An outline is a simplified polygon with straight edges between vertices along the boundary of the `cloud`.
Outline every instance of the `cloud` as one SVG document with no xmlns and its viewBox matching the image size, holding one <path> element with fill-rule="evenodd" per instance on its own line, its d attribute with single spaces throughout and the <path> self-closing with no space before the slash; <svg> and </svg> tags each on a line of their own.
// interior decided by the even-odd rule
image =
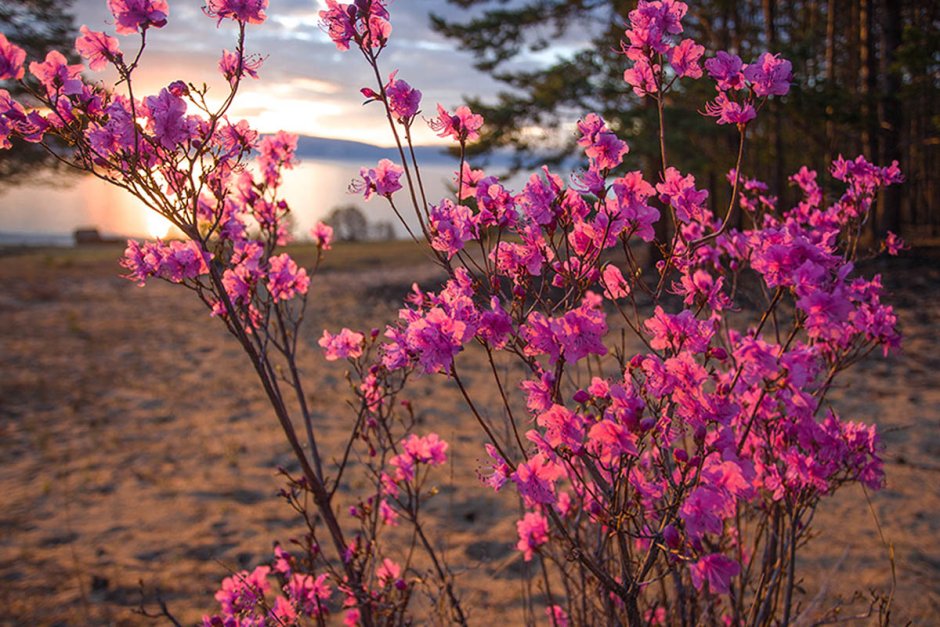
<svg viewBox="0 0 940 627">
<path fill-rule="evenodd" d="M 357 51 L 339 52 L 319 25 L 318 11 L 327 5 L 324 0 L 278 0 L 269 6 L 265 24 L 248 26 L 246 51 L 264 56 L 260 81 L 246 81 L 231 113 L 248 118 L 266 132 L 276 121 L 292 132 L 360 140 L 386 145 L 391 141 L 378 106 L 363 107 L 360 88 L 374 85 L 375 77 Z M 464 94 L 492 96 L 499 87 L 493 79 L 472 69 L 470 55 L 454 49 L 453 43 L 430 30 L 428 13 L 441 8 L 441 3 L 428 0 L 400 0 L 391 4 L 392 41 L 380 58 L 383 81 L 392 70 L 398 69 L 401 77 L 423 92 L 423 111 L 434 113 L 437 101 L 449 107 L 460 103 Z M 226 86 L 216 70 L 222 50 L 235 48 L 236 28 L 226 20 L 217 29 L 215 21 L 202 13 L 200 0 L 171 0 L 168 26 L 148 32 L 147 49 L 137 77 L 138 97 L 156 92 L 171 81 L 179 79 L 210 86 L 210 94 L 224 95 Z M 73 6 L 77 24 L 113 33 L 113 21 L 103 0 L 77 0 Z M 137 37 L 119 37 L 126 56 L 136 51 Z M 415 132 L 417 141 L 436 141 L 434 134 L 416 125 Z"/>
</svg>

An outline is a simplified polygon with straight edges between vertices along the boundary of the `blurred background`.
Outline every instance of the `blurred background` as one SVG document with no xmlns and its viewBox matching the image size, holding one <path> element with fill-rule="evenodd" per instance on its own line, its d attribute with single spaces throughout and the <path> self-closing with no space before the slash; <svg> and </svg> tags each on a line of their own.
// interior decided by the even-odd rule
<svg viewBox="0 0 940 627">
<path fill-rule="evenodd" d="M 940 3 L 930 0 L 704 0 L 690 4 L 685 33 L 713 51 L 730 50 L 748 61 L 769 50 L 792 61 L 795 82 L 788 96 L 772 101 L 751 128 L 744 174 L 766 181 L 785 207 L 797 201 L 797 192 L 786 179 L 803 164 L 824 172 L 834 156 L 862 154 L 881 165 L 898 159 L 908 182 L 884 193 L 868 226 L 873 237 L 892 229 L 914 243 L 933 243 L 940 233 Z M 632 147 L 623 169 L 641 169 L 654 179 L 658 152 L 655 105 L 634 96 L 621 79 L 626 62 L 618 47 L 633 0 L 446 0 L 417 0 L 392 4 L 393 40 L 381 59 L 384 68 L 424 91 L 423 111 L 433 113 L 438 102 L 450 107 L 466 101 L 486 118 L 484 139 L 474 146 L 473 164 L 507 175 L 541 163 L 559 163 L 576 154 L 574 124 L 584 112 L 598 111 Z M 248 51 L 265 57 L 260 80 L 245 83 L 230 115 L 247 119 L 263 133 L 282 129 L 303 135 L 299 152 L 306 164 L 288 178 L 286 196 L 294 205 L 299 231 L 354 201 L 345 190 L 358 169 L 392 153 L 384 149 L 392 142 L 376 105 L 363 107 L 359 89 L 373 82 L 366 65 L 337 50 L 318 24 L 324 0 L 279 0 L 271 5 L 267 22 L 249 30 Z M 92 179 L 66 178 L 42 149 L 19 144 L 0 155 L 0 242 L 70 243 L 74 229 L 91 227 L 113 235 L 164 236 L 169 226 L 118 191 Z M 221 50 L 234 45 L 234 30 L 203 15 L 200 1 L 171 1 L 169 25 L 149 37 L 147 57 L 137 76 L 138 93 L 150 94 L 174 80 L 207 81 L 218 95 L 224 91 L 216 69 Z M 733 165 L 737 132 L 698 114 L 715 89 L 708 80 L 685 81 L 669 94 L 666 140 L 670 163 L 695 174 L 716 209 L 727 202 L 726 172 Z M 102 0 L 6 0 L 0 7 L 0 31 L 28 51 L 29 59 L 42 59 L 48 49 L 70 49 L 80 25 L 113 32 L 112 19 Z M 455 167 L 453 158 L 441 153 L 442 141 L 419 121 L 414 140 L 430 148 L 423 154 L 435 195 L 443 193 Z M 357 207 L 369 221 L 385 223 L 384 206 Z M 372 233 L 401 236 L 400 228 L 379 224 Z M 123 48 L 132 51 L 136 38 L 120 37 Z"/>
<path fill-rule="evenodd" d="M 272 541 L 304 532 L 274 495 L 280 484 L 272 469 L 290 460 L 253 372 L 221 324 L 210 324 L 202 305 L 186 291 L 160 282 L 142 289 L 119 277 L 119 247 L 71 246 L 77 238 L 93 242 L 127 236 L 167 236 L 169 227 L 124 193 L 92 178 L 69 174 L 35 146 L 0 152 L 0 564 L 0 625 L 150 624 L 130 612 L 143 602 L 153 610 L 157 588 L 187 625 L 209 609 L 222 576 L 270 558 Z M 705 0 L 691 4 L 685 32 L 713 51 L 732 50 L 749 62 L 768 49 L 792 61 L 795 82 L 788 95 L 771 103 L 754 124 L 743 172 L 767 182 L 786 208 L 798 198 L 785 179 L 803 164 L 824 172 L 831 158 L 862 153 L 884 165 L 897 158 L 908 181 L 880 197 L 869 235 L 897 231 L 918 247 L 899 258 L 868 260 L 864 273 L 882 273 L 905 336 L 903 354 L 859 364 L 832 395 L 844 416 L 880 424 L 889 484 L 868 502 L 857 490 L 838 494 L 817 515 L 820 534 L 806 554 L 804 591 L 827 606 L 866 608 L 865 590 L 896 591 L 895 623 L 932 624 L 940 611 L 940 465 L 940 307 L 940 191 L 940 2 L 925 0 Z M 598 111 L 631 146 L 623 169 L 642 169 L 649 181 L 657 177 L 656 107 L 635 97 L 622 80 L 626 59 L 617 53 L 632 0 L 393 0 L 392 41 L 381 66 L 422 90 L 425 115 L 466 102 L 486 116 L 485 134 L 470 161 L 519 185 L 527 166 L 545 162 L 579 168 L 574 125 L 587 111 Z M 402 237 L 381 201 L 364 202 L 346 192 L 359 167 L 393 155 L 383 114 L 375 105 L 363 106 L 359 89 L 375 80 L 354 52 L 340 53 L 317 24 L 322 0 L 272 0 L 267 22 L 249 29 L 248 52 L 265 56 L 260 81 L 246 81 L 231 113 L 267 133 L 282 129 L 299 134 L 302 165 L 287 174 L 285 188 L 299 234 L 319 219 L 331 220 L 340 240 L 317 277 L 316 308 L 304 338 L 312 348 L 323 328 L 380 328 L 395 315 L 412 283 L 441 280 L 420 249 L 404 241 L 362 245 L 361 240 Z M 467 473 L 452 473 L 434 519 L 450 535 L 455 563 L 469 563 L 461 583 L 482 622 L 520 623 L 523 574 L 513 543 L 515 508 Z M 207 81 L 213 93 L 224 93 L 216 68 L 222 50 L 234 46 L 234 31 L 202 14 L 200 0 L 171 0 L 168 26 L 151 34 L 136 93 L 151 95 L 173 80 Z M 717 208 L 728 201 L 726 174 L 735 159 L 736 132 L 698 114 L 715 89 L 708 79 L 684 83 L 669 95 L 666 140 L 671 164 L 695 175 Z M 0 0 L 0 30 L 37 60 L 50 48 L 69 49 L 81 25 L 113 32 L 105 0 Z M 477 432 L 457 390 L 425 378 L 413 390 L 420 421 L 435 424 L 452 443 L 456 468 L 480 465 Z M 305 361 L 325 442 L 337 442 L 346 429 L 344 364 L 325 365 L 314 350 Z M 420 121 L 415 131 L 430 197 L 443 195 L 458 161 Z M 493 396 L 483 358 L 466 372 L 468 383 Z M 317 251 L 297 246 L 298 262 L 311 266 Z M 60 248 L 6 248 L 3 243 L 60 244 Z M 886 548 L 874 512 L 892 546 Z"/>
</svg>

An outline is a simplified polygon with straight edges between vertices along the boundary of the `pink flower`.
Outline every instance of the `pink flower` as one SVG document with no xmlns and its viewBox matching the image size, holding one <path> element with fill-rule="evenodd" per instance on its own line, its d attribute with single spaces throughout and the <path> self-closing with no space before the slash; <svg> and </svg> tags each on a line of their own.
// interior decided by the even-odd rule
<svg viewBox="0 0 940 627">
<path fill-rule="evenodd" d="M 578 130 L 582 135 L 578 141 L 579 145 L 585 148 L 585 154 L 591 161 L 592 169 L 607 170 L 617 167 L 622 161 L 624 155 L 628 153 L 629 149 L 626 143 L 617 138 L 615 134 L 609 130 L 603 119 L 595 113 L 590 113 L 577 124 Z"/>
<path fill-rule="evenodd" d="M 655 350 L 669 350 L 677 352 L 683 349 L 698 353 L 704 352 L 707 348 L 711 338 L 714 334 L 714 330 L 710 328 L 707 322 L 697 320 L 691 311 L 685 310 L 676 315 L 665 313 L 661 306 L 657 305 L 654 311 L 654 316 L 644 323 L 645 328 L 653 335 L 650 344 Z"/>
<path fill-rule="evenodd" d="M 490 302 L 490 311 L 482 311 L 477 337 L 485 342 L 493 349 L 500 350 L 506 346 L 509 337 L 513 331 L 513 323 L 512 319 L 502 306 L 497 296 L 492 296 Z"/>
<path fill-rule="evenodd" d="M 617 266 L 613 264 L 607 264 L 602 273 L 602 283 L 605 289 L 604 296 L 612 300 L 623 298 L 630 294 L 631 289 Z"/>
<path fill-rule="evenodd" d="M 620 457 L 624 455 L 637 456 L 636 437 L 623 425 L 605 419 L 594 424 L 588 433 L 587 448 L 606 466 L 616 466 Z"/>
<path fill-rule="evenodd" d="M 166 0 L 108 0 L 108 7 L 115 19 L 115 26 L 118 34 L 126 35 L 133 34 L 151 27 L 160 28 L 166 25 L 169 10 Z"/>
<path fill-rule="evenodd" d="M 663 181 L 656 186 L 661 201 L 672 206 L 676 210 L 676 219 L 686 224 L 690 222 L 703 222 L 705 215 L 704 204 L 708 196 L 708 191 L 695 189 L 695 177 L 690 174 L 683 177 L 676 168 L 670 167 L 663 173 Z"/>
<path fill-rule="evenodd" d="M 531 175 L 523 190 L 520 200 L 525 216 L 533 222 L 540 225 L 550 225 L 556 218 L 557 208 L 555 204 L 562 192 L 564 186 L 560 177 L 550 172 L 547 166 L 543 166 L 544 179 L 535 172 Z"/>
<path fill-rule="evenodd" d="M 310 230 L 311 239 L 318 248 L 324 250 L 330 250 L 334 232 L 332 227 L 320 221 Z"/>
<path fill-rule="evenodd" d="M 506 276 L 518 276 L 524 274 L 535 276 L 539 275 L 546 261 L 543 251 L 536 246 L 524 243 L 520 244 L 502 241 L 490 252 L 490 259 L 496 262 L 497 271 Z"/>
<path fill-rule="evenodd" d="M 336 0 L 327 0 L 327 10 L 320 11 L 319 15 L 321 23 L 326 30 L 338 49 L 344 51 L 349 49 L 349 42 L 355 37 L 356 33 L 352 19 L 356 11 L 349 5 L 336 3 Z"/>
<path fill-rule="evenodd" d="M 144 99 L 144 111 L 149 120 L 149 125 L 156 138 L 165 149 L 172 150 L 189 138 L 193 130 L 184 116 L 188 106 L 183 99 L 171 93 L 167 88 L 163 88 L 158 96 L 149 96 Z"/>
<path fill-rule="evenodd" d="M 628 236 L 635 234 L 643 240 L 650 243 L 655 237 L 654 224 L 659 220 L 660 216 L 659 210 L 648 205 L 647 201 L 654 192 L 654 188 L 644 180 L 641 172 L 633 171 L 614 181 L 612 185 L 614 196 L 607 199 L 606 206 L 608 213 L 626 221 L 625 231 Z"/>
<path fill-rule="evenodd" d="M 280 544 L 275 544 L 275 563 L 274 570 L 279 573 L 289 577 L 293 570 L 293 556 L 288 552 L 281 548 Z"/>
<path fill-rule="evenodd" d="M 264 60 L 260 57 L 248 56 L 239 57 L 238 53 L 227 50 L 223 50 L 218 67 L 223 76 L 233 87 L 237 81 L 246 76 L 256 79 L 258 78 L 257 72 Z"/>
<path fill-rule="evenodd" d="M 52 97 L 60 93 L 67 95 L 74 95 L 82 93 L 83 85 L 81 78 L 81 73 L 84 68 L 81 64 L 68 65 L 67 60 L 60 52 L 53 50 L 48 53 L 44 62 L 31 62 L 29 68 L 31 74 L 36 77 L 46 90 L 47 94 Z"/>
<path fill-rule="evenodd" d="M 703 73 L 699 61 L 704 52 L 704 46 L 697 44 L 693 39 L 685 39 L 677 46 L 671 49 L 669 55 L 669 61 L 678 76 L 692 78 L 696 79 L 701 77 Z"/>
<path fill-rule="evenodd" d="M 429 221 L 431 229 L 431 245 L 434 249 L 445 253 L 449 260 L 463 248 L 466 242 L 473 239 L 475 231 L 472 210 L 464 204 L 457 205 L 445 197 L 439 204 L 430 206 Z"/>
<path fill-rule="evenodd" d="M 383 524 L 390 526 L 397 526 L 399 515 L 388 503 L 384 498 L 380 503 L 379 507 L 379 511 Z"/>
<path fill-rule="evenodd" d="M 625 70 L 624 75 L 625 82 L 632 86 L 635 94 L 640 97 L 650 94 L 658 92 L 658 84 L 656 79 L 656 75 L 661 69 L 659 65 L 651 65 L 649 61 L 645 58 L 641 58 L 635 62 L 634 66 Z"/>
<path fill-rule="evenodd" d="M 81 28 L 81 36 L 76 39 L 75 47 L 82 57 L 88 59 L 90 70 L 99 71 L 105 68 L 109 62 L 114 62 L 122 58 L 117 39 L 102 32 L 93 32 L 84 24 Z"/>
<path fill-rule="evenodd" d="M 331 335 L 328 331 L 324 330 L 321 338 L 318 343 L 324 350 L 327 361 L 333 361 L 350 358 L 355 359 L 361 356 L 363 352 L 363 342 L 364 338 L 363 334 L 351 331 L 347 328 L 343 328 L 339 334 Z"/>
<path fill-rule="evenodd" d="M 494 446 L 489 443 L 485 443 L 484 445 L 488 455 L 493 461 L 487 463 L 478 471 L 478 475 L 481 480 L 498 492 L 510 475 L 511 469 Z M 489 474 L 483 471 L 488 470 Z"/>
<path fill-rule="evenodd" d="M 521 520 L 516 523 L 519 540 L 517 544 L 517 549 L 524 553 L 524 561 L 531 561 L 535 550 L 539 547 L 548 542 L 548 520 L 538 512 L 528 512 Z"/>
<path fill-rule="evenodd" d="M 896 256 L 903 250 L 909 249 L 909 247 L 905 241 L 895 233 L 888 231 L 888 233 L 884 243 L 885 249 L 889 255 Z"/>
<path fill-rule="evenodd" d="M 26 56 L 25 50 L 11 43 L 3 33 L 0 33 L 0 80 L 18 80 L 24 77 L 24 64 Z"/>
<path fill-rule="evenodd" d="M 259 602 L 264 600 L 264 596 L 270 589 L 270 584 L 267 579 L 270 569 L 266 566 L 259 566 L 251 572 L 244 571 L 223 580 L 221 589 L 215 594 L 215 598 L 220 604 L 224 614 L 231 616 L 246 612 L 251 612 Z"/>
<path fill-rule="evenodd" d="M 722 51 L 718 51 L 716 57 L 706 60 L 705 67 L 711 77 L 717 81 L 717 88 L 721 91 L 726 91 L 732 89 L 740 89 L 744 87 L 744 76 L 742 72 L 743 62 L 737 55 L 732 54 Z"/>
<path fill-rule="evenodd" d="M 321 616 L 327 612 L 326 604 L 333 592 L 328 583 L 329 575 L 325 573 L 320 575 L 315 578 L 309 574 L 294 573 L 290 577 L 284 589 L 299 612 L 308 617 L 314 617 Z"/>
<path fill-rule="evenodd" d="M 297 146 L 298 136 L 294 134 L 290 134 L 279 130 L 275 135 L 268 135 L 263 137 L 258 147 L 259 153 L 257 160 L 264 177 L 265 184 L 270 187 L 276 187 L 281 181 L 281 169 L 292 169 L 298 162 L 295 156 Z"/>
<path fill-rule="evenodd" d="M 392 112 L 394 117 L 399 121 L 405 123 L 409 121 L 417 114 L 421 99 L 421 91 L 413 88 L 406 82 L 402 80 L 396 79 L 397 70 L 389 76 L 389 80 L 385 87 L 389 108 Z"/>
<path fill-rule="evenodd" d="M 518 464 L 517 469 L 510 477 L 516 484 L 519 492 L 528 506 L 533 506 L 537 504 L 552 504 L 555 500 L 555 482 L 564 476 L 564 470 L 546 457 L 543 453 L 538 453 L 525 462 Z"/>
<path fill-rule="evenodd" d="M 697 590 L 701 591 L 704 584 L 707 580 L 711 594 L 728 594 L 730 589 L 730 579 L 740 573 L 740 565 L 730 558 L 718 553 L 714 553 L 703 557 L 690 567 L 690 573 L 693 584 Z"/>
<path fill-rule="evenodd" d="M 756 118 L 756 111 L 750 103 L 746 103 L 742 104 L 729 99 L 723 91 L 717 96 L 715 100 L 706 104 L 705 115 L 718 118 L 717 123 L 721 125 L 727 124 L 742 125 L 747 123 Z"/>
<path fill-rule="evenodd" d="M 438 117 L 428 122 L 431 129 L 438 133 L 439 137 L 451 137 L 457 141 L 462 143 L 479 139 L 479 131 L 483 124 L 483 116 L 474 113 L 465 105 L 459 106 L 451 116 L 444 107 L 438 104 Z"/>
<path fill-rule="evenodd" d="M 379 195 L 388 198 L 395 192 L 403 188 L 399 181 L 404 172 L 403 168 L 387 159 L 381 159 L 376 167 L 371 169 L 361 168 L 360 173 L 361 179 L 353 182 L 350 186 L 350 191 L 356 193 L 362 193 L 365 200 L 369 200 L 373 195 Z"/>
<path fill-rule="evenodd" d="M 782 96 L 787 94 L 792 80 L 792 67 L 790 62 L 770 53 L 763 53 L 757 61 L 748 65 L 743 71 L 745 79 L 751 83 L 756 95 L 762 97 L 773 95 Z"/>
<path fill-rule="evenodd" d="M 546 608 L 546 613 L 549 618 L 550 623 L 555 627 L 568 627 L 569 623 L 568 616 L 564 609 L 558 605 L 553 605 Z"/>
<path fill-rule="evenodd" d="M 227 18 L 240 22 L 256 24 L 264 23 L 266 17 L 265 10 L 268 6 L 268 0 L 207 0 L 207 4 L 204 10 L 209 17 L 218 17 L 218 23 Z"/>
<path fill-rule="evenodd" d="M 556 448 L 564 446 L 577 453 L 581 448 L 585 433 L 582 418 L 562 405 L 555 404 L 537 417 L 537 424 L 545 429 L 544 436 L 549 445 Z"/>
<path fill-rule="evenodd" d="M 207 259 L 211 259 L 211 255 L 202 251 L 195 241 L 174 241 L 167 244 L 161 241 L 140 243 L 129 239 L 121 265 L 131 272 L 126 278 L 137 281 L 138 285 L 143 285 L 147 278 L 155 276 L 171 282 L 178 283 L 208 273 Z"/>
<path fill-rule="evenodd" d="M 401 447 L 418 462 L 432 465 L 441 465 L 446 463 L 446 452 L 449 446 L 447 442 L 443 440 L 435 433 L 431 433 L 426 436 L 420 437 L 414 434 L 410 434 L 409 437 L 401 441 Z"/>
<path fill-rule="evenodd" d="M 339 50 L 348 50 L 351 41 L 358 40 L 363 49 L 380 48 L 385 46 L 392 29 L 388 20 L 389 16 L 384 0 L 373 0 L 368 3 L 369 11 L 364 13 L 362 6 L 366 3 L 341 4 L 333 0 L 327 0 L 327 9 L 319 13 L 321 24 L 327 31 L 329 36 Z"/>
<path fill-rule="evenodd" d="M 385 558 L 382 563 L 382 564 L 376 571 L 376 575 L 379 581 L 380 586 L 384 587 L 394 582 L 400 578 L 401 572 L 401 567 L 389 558 Z"/>
<path fill-rule="evenodd" d="M 297 295 L 306 294 L 310 281 L 305 269 L 298 267 L 288 254 L 284 253 L 277 256 L 271 257 L 269 261 L 267 288 L 274 300 L 288 300 Z"/>
<path fill-rule="evenodd" d="M 733 499 L 725 492 L 703 484 L 693 490 L 686 499 L 680 510 L 680 516 L 684 523 L 687 534 L 693 539 L 701 539 L 705 533 L 720 535 L 723 529 L 723 519 L 734 514 L 733 505 Z"/>
</svg>

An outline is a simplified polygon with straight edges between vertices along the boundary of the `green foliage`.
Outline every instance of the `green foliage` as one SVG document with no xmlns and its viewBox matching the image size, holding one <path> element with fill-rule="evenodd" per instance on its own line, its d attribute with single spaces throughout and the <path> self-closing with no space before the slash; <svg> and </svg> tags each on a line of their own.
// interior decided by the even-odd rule
<svg viewBox="0 0 940 627">
<path fill-rule="evenodd" d="M 767 181 L 785 205 L 797 199 L 785 180 L 803 162 L 823 172 L 834 156 L 863 153 L 884 164 L 898 158 L 909 180 L 903 191 L 887 198 L 878 209 L 878 228 L 906 229 L 910 237 L 940 235 L 940 187 L 927 178 L 940 164 L 940 3 L 923 0 L 793 0 L 690 0 L 685 34 L 712 51 L 729 50 L 749 61 L 765 51 L 777 52 L 792 62 L 795 82 L 787 98 L 763 110 L 750 134 L 745 175 Z M 552 135 L 552 129 L 569 129 L 572 122 L 590 110 L 601 114 L 632 146 L 624 168 L 640 168 L 654 178 L 659 169 L 656 108 L 634 96 L 621 78 L 628 61 L 617 49 L 629 11 L 636 7 L 636 0 L 532 0 L 515 4 L 500 0 L 447 0 L 456 9 L 432 18 L 433 27 L 476 56 L 476 66 L 507 85 L 494 102 L 468 101 L 487 121 L 477 153 L 508 145 L 517 151 L 516 165 L 528 167 L 544 160 L 545 136 L 551 137 L 554 161 L 576 152 L 573 132 Z M 686 81 L 682 90 L 669 95 L 666 144 L 669 163 L 685 171 L 701 172 L 716 204 L 727 193 L 723 177 L 734 160 L 734 129 L 720 129 L 697 113 L 714 93 L 710 80 Z M 557 41 L 577 43 L 551 59 L 540 51 Z M 891 32 L 897 22 L 903 25 L 903 32 Z M 548 129 L 540 136 L 533 128 Z"/>
<path fill-rule="evenodd" d="M 74 48 L 74 42 L 77 31 L 71 11 L 72 0 L 1 0 L 0 5 L 0 31 L 13 43 L 24 49 L 27 54 L 27 62 L 44 59 L 49 50 L 58 50 L 66 54 Z M 20 183 L 29 178 L 33 178 L 40 172 L 59 167 L 49 153 L 38 146 L 15 140 L 13 150 L 0 152 L 0 187 Z M 25 95 L 23 90 L 17 83 L 10 81 L 0 81 L 0 88 L 5 89 L 20 100 Z M 73 51 L 70 56 L 71 64 L 79 61 Z"/>
</svg>

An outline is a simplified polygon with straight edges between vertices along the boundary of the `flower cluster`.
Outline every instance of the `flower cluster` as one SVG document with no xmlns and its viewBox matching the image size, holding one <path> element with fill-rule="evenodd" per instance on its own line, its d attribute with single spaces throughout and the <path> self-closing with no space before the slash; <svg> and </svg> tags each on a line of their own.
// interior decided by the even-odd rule
<svg viewBox="0 0 940 627">
<path fill-rule="evenodd" d="M 230 625 L 256 625 L 272 624 L 289 626 L 306 624 L 306 618 L 321 621 L 329 615 L 329 601 L 334 592 L 329 575 L 325 573 L 315 576 L 297 569 L 296 559 L 277 545 L 274 566 L 259 566 L 250 572 L 242 571 L 225 579 L 215 597 L 220 606 L 220 614 L 203 616 L 203 627 L 226 627 Z M 277 592 L 271 601 L 272 592 Z M 272 578 L 277 582 L 272 585 Z"/>
<path fill-rule="evenodd" d="M 665 80 L 663 61 L 669 63 L 676 77 L 698 78 L 703 74 L 699 62 L 704 52 L 704 47 L 689 39 L 678 40 L 683 30 L 682 19 L 688 11 L 688 6 L 683 2 L 676 0 L 639 1 L 637 8 L 629 13 L 630 28 L 625 31 L 627 41 L 621 43 L 621 50 L 634 64 L 624 72 L 624 80 L 632 87 L 635 94 L 640 97 L 665 91 L 670 87 Z"/>
<path fill-rule="evenodd" d="M 757 113 L 755 106 L 756 99 L 765 99 L 770 96 L 782 96 L 787 94 L 792 80 L 791 63 L 771 53 L 764 53 L 755 62 L 745 65 L 738 56 L 720 50 L 715 57 L 705 61 L 705 67 L 711 78 L 716 81 L 717 97 L 705 106 L 706 115 L 717 118 L 718 124 L 730 124 L 743 126 L 755 118 Z"/>
<path fill-rule="evenodd" d="M 431 468 L 447 463 L 448 444 L 435 433 L 416 435 L 410 403 L 394 401 L 412 374 L 451 378 L 487 439 L 481 481 L 518 497 L 517 547 L 524 561 L 540 560 L 546 591 L 553 579 L 566 581 L 565 592 L 544 608 L 552 623 L 741 623 L 759 610 L 769 623 L 790 614 L 796 554 L 819 500 L 852 481 L 876 489 L 884 480 L 877 429 L 845 419 L 825 401 L 836 375 L 870 352 L 898 347 L 897 319 L 878 276 L 864 277 L 854 263 L 860 232 L 881 189 L 903 181 L 898 166 L 838 157 L 828 173 L 845 191 L 827 202 L 818 174 L 804 166 L 789 179 L 804 195 L 795 206 L 783 208 L 765 183 L 748 177 L 741 154 L 730 172 L 731 204 L 721 216 L 693 176 L 665 163 L 653 176 L 620 169 L 630 148 L 598 114 L 588 113 L 576 125 L 586 167 L 566 180 L 546 167 L 531 175 L 519 193 L 466 161 L 466 144 L 479 138 L 484 119 L 463 105 L 451 113 L 439 104 L 430 128 L 460 145 L 455 195 L 428 203 L 410 143 L 410 126 L 419 112 L 421 93 L 392 73 L 362 95 L 384 107 L 404 161 L 363 168 L 351 191 L 389 201 L 407 183 L 423 236 L 449 278 L 431 292 L 415 284 L 394 322 L 369 334 L 324 331 L 319 341 L 328 361 L 347 360 L 359 409 L 345 451 L 321 455 L 296 358 L 311 273 L 277 248 L 288 242 L 288 204 L 279 197 L 283 170 L 294 166 L 297 137 L 282 133 L 262 138 L 245 122 L 231 123 L 222 109 L 208 112 L 204 91 L 179 80 L 141 99 L 86 82 L 80 66 L 53 52 L 28 66 L 39 107 L 30 109 L 0 90 L 0 146 L 57 135 L 76 147 L 75 164 L 128 189 L 180 229 L 186 241 L 129 242 L 122 265 L 139 285 L 154 277 L 189 287 L 221 318 L 249 354 L 302 469 L 282 495 L 307 521 L 303 560 L 277 548 L 275 564 L 227 577 L 217 595 L 222 613 L 205 619 L 207 625 L 321 622 L 342 603 L 346 623 L 405 622 L 413 585 L 411 553 L 397 562 L 381 539 L 381 530 L 408 522 L 415 543 L 425 547 L 453 621 L 466 623 L 450 577 L 418 520 Z M 686 4 L 677 0 L 639 0 L 620 48 L 632 64 L 623 75 L 637 96 L 654 96 L 663 123 L 664 94 L 679 80 L 711 76 L 718 92 L 703 113 L 738 128 L 742 150 L 747 127 L 767 98 L 788 94 L 791 63 L 767 52 L 750 64 L 723 51 L 701 63 L 705 48 L 682 35 Z M 329 1 L 319 17 L 338 50 L 358 48 L 379 78 L 378 58 L 392 31 L 383 0 Z M 504 429 L 495 429 L 460 378 L 459 360 L 473 352 L 486 358 L 498 392 Z M 118 35 L 139 34 L 165 25 L 169 9 L 160 0 L 109 0 Z M 128 84 L 132 75 L 116 38 L 84 28 L 75 45 L 94 71 L 113 65 Z M 245 26 L 265 20 L 266 0 L 209 0 L 206 15 Z M 240 41 L 235 52 L 224 52 L 219 67 L 233 95 L 242 79 L 256 76 L 259 60 L 246 58 Z M 341 524 L 335 499 L 352 458 L 362 467 L 367 493 L 354 496 Z M 24 80 L 26 53 L 0 35 L 0 80 Z M 318 260 L 331 247 L 332 229 L 320 223 L 311 232 Z M 636 261 L 642 248 L 660 253 L 654 270 Z M 894 255 L 905 245 L 892 233 L 880 246 Z M 328 533 L 333 554 L 325 556 L 316 533 Z M 292 425 L 299 416 L 306 429 L 306 448 Z M 286 387 L 296 393 L 297 409 L 287 410 Z M 739 208 L 745 215 L 737 229 L 730 218 Z M 674 234 L 657 241 L 659 226 Z"/>
</svg>

